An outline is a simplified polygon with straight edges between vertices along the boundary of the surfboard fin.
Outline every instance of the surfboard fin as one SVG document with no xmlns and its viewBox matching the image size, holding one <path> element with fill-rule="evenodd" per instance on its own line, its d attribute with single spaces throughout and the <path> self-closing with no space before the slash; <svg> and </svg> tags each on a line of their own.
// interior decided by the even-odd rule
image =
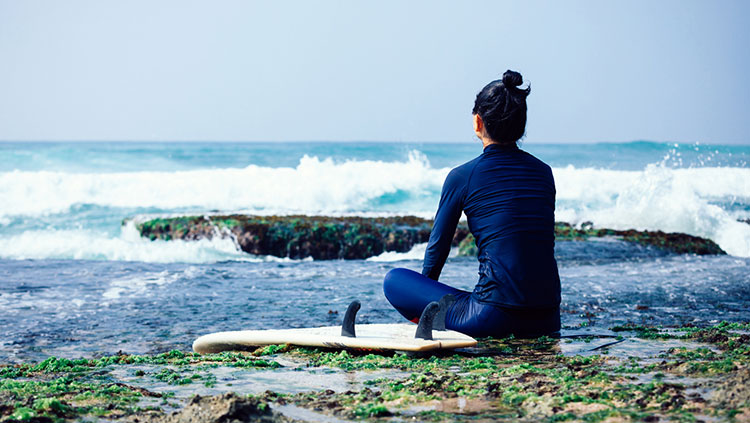
<svg viewBox="0 0 750 423">
<path fill-rule="evenodd" d="M 456 301 L 455 297 L 451 294 L 445 294 L 439 301 L 439 310 L 434 319 L 433 324 L 433 330 L 437 330 L 442 331 L 446 330 L 446 316 L 448 308 Z"/>
<path fill-rule="evenodd" d="M 440 306 L 438 302 L 433 301 L 425 307 L 419 320 L 418 326 L 415 334 L 415 338 L 429 340 L 433 340 L 432 332 L 434 320 L 440 308 Z"/>
<path fill-rule="evenodd" d="M 341 336 L 346 337 L 356 337 L 355 328 L 355 317 L 361 306 L 361 303 L 357 300 L 351 302 L 346 311 L 343 321 L 342 325 Z"/>
<path fill-rule="evenodd" d="M 415 338 L 429 340 L 433 340 L 432 331 L 434 330 L 445 331 L 447 309 L 455 302 L 455 297 L 451 294 L 446 294 L 437 302 L 431 302 L 425 307 L 419 320 L 418 326 L 415 334 Z"/>
</svg>

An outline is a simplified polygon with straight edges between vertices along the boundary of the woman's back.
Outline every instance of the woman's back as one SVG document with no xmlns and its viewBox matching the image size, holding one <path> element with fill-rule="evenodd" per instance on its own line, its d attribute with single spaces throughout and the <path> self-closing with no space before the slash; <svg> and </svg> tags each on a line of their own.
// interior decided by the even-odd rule
<svg viewBox="0 0 750 423">
<path fill-rule="evenodd" d="M 485 150 L 479 157 L 452 170 L 445 181 L 426 252 L 421 275 L 408 269 L 392 269 L 384 279 L 384 293 L 393 306 L 407 319 L 415 321 L 430 302 L 439 300 L 450 293 L 457 301 L 446 312 L 446 327 L 475 336 L 536 336 L 553 333 L 560 330 L 560 282 L 554 254 L 554 220 L 555 188 L 551 169 L 541 161 L 517 147 L 517 142 L 524 135 L 526 122 L 526 100 L 531 88 L 519 89 L 524 80 L 518 72 L 506 71 L 501 80 L 491 81 L 477 95 L 473 111 L 474 129 Z M 469 227 L 478 245 L 479 281 L 472 292 L 460 290 L 438 282 L 444 264 L 449 254 L 456 227 L 463 212 L 467 215 Z"/>
<path fill-rule="evenodd" d="M 537 233 L 551 239 L 554 222 L 555 189 L 551 169 L 547 165 L 531 155 L 513 146 L 505 147 L 494 144 L 488 146 L 482 155 L 475 161 L 471 175 L 467 181 L 467 193 L 464 206 L 470 228 L 476 239 L 479 248 L 518 232 L 528 233 Z"/>
<path fill-rule="evenodd" d="M 446 200 L 441 203 L 432 234 L 445 234 L 455 230 L 456 210 L 463 210 L 467 217 L 469 228 L 475 238 L 478 248 L 479 270 L 480 278 L 472 294 L 480 302 L 510 308 L 541 308 L 556 307 L 560 301 L 560 284 L 554 254 L 554 214 L 555 194 L 554 181 L 549 166 L 513 145 L 507 146 L 492 144 L 486 147 L 482 155 L 454 169 L 446 180 L 443 191 Z M 444 251 L 449 241 L 446 237 L 432 237 L 425 255 L 423 274 L 437 276 L 444 263 Z"/>
</svg>

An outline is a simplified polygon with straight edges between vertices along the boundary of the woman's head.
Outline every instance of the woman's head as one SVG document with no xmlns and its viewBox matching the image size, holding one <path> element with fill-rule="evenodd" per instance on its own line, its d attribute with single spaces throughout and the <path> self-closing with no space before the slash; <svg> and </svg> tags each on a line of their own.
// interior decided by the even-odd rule
<svg viewBox="0 0 750 423">
<path fill-rule="evenodd" d="M 511 144 L 516 142 L 524 135 L 527 116 L 526 98 L 530 92 L 530 87 L 523 89 L 518 88 L 523 82 L 522 74 L 508 69 L 503 75 L 502 79 L 493 81 L 486 85 L 477 95 L 472 113 L 480 117 L 480 127 L 493 142 L 501 144 Z"/>
</svg>

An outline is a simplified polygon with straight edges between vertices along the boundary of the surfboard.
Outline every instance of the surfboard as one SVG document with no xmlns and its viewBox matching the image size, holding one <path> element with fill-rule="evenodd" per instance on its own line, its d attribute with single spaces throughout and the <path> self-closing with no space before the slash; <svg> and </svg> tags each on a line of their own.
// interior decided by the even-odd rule
<svg viewBox="0 0 750 423">
<path fill-rule="evenodd" d="M 441 349 L 450 349 L 472 347 L 478 343 L 475 339 L 467 335 L 444 328 L 447 310 L 456 299 L 449 293 L 437 302 L 432 302 L 425 307 L 417 325 L 411 324 L 375 324 L 355 325 L 354 321 L 360 306 L 360 301 L 353 301 L 348 307 L 341 326 L 334 326 L 273 330 L 254 330 L 219 332 L 201 336 L 193 342 L 193 351 L 200 353 L 214 353 L 231 350 L 246 350 L 251 347 L 279 344 L 288 344 L 301 346 L 367 350 L 394 350 L 420 352 Z"/>
<path fill-rule="evenodd" d="M 274 330 L 255 330 L 220 332 L 201 336 L 193 342 L 193 351 L 200 353 L 214 353 L 235 350 L 246 350 L 250 347 L 278 344 L 288 344 L 301 346 L 364 350 L 391 350 L 421 352 L 430 350 L 463 348 L 475 346 L 477 341 L 470 336 L 451 330 L 432 330 L 432 340 L 415 338 L 416 324 L 366 324 L 356 326 L 357 337 L 341 336 L 341 326 Z"/>
</svg>

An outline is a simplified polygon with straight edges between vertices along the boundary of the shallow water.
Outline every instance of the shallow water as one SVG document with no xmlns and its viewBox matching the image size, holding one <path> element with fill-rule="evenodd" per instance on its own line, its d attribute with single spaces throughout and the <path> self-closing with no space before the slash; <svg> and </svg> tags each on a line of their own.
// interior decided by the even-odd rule
<svg viewBox="0 0 750 423">
<path fill-rule="evenodd" d="M 382 296 L 382 277 L 390 268 L 403 267 L 419 270 L 420 259 L 392 262 L 352 261 L 227 262 L 199 264 L 68 260 L 0 260 L 0 362 L 42 359 L 50 355 L 75 357 L 117 353 L 152 353 L 175 349 L 188 350 L 193 340 L 204 333 L 226 330 L 303 327 L 340 324 L 346 306 L 355 298 L 362 302 L 358 323 L 386 323 L 403 321 Z M 562 318 L 563 326 L 601 332 L 616 324 L 628 323 L 662 325 L 709 324 L 723 320 L 750 321 L 750 259 L 725 256 L 668 255 L 661 251 L 616 241 L 598 242 L 569 242 L 559 242 L 556 249 L 563 287 Z M 451 258 L 444 269 L 442 281 L 463 289 L 472 289 L 478 266 L 473 258 Z"/>
<path fill-rule="evenodd" d="M 174 393 L 175 398 L 184 399 L 194 395 L 209 396 L 231 391 L 241 394 L 261 394 L 267 391 L 285 394 L 293 394 L 302 392 L 332 390 L 336 392 L 358 391 L 364 387 L 366 382 L 381 378 L 390 378 L 397 379 L 404 378 L 410 374 L 398 370 L 356 371 L 344 371 L 339 369 L 315 367 L 316 368 L 305 367 L 303 363 L 296 365 L 284 362 L 284 367 L 266 370 L 251 370 L 220 366 L 198 370 L 190 367 L 183 369 L 172 366 L 167 367 L 186 376 L 197 374 L 203 378 L 187 385 L 169 384 L 150 377 L 166 367 L 157 365 L 113 366 L 108 372 L 114 380 L 151 391 L 163 393 Z M 210 375 L 212 382 L 211 386 L 206 386 L 204 381 Z M 142 371 L 145 375 L 137 376 L 136 371 Z"/>
</svg>

